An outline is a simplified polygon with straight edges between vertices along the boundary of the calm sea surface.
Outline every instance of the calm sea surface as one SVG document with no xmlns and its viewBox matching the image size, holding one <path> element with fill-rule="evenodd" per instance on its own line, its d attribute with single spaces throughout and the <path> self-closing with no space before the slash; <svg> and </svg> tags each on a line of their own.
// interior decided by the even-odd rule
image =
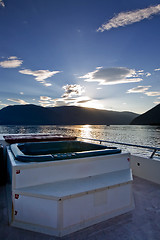
<svg viewBox="0 0 160 240">
<path fill-rule="evenodd" d="M 98 139 L 112 141 L 141 145 L 150 146 L 160 147 L 160 127 L 156 126 L 141 126 L 119 125 L 113 125 L 109 126 L 103 125 L 83 125 L 61 126 L 49 125 L 41 126 L 43 125 L 21 126 L 14 126 L 8 125 L 10 126 L 0 126 L 0 134 L 19 134 L 19 133 L 23 134 L 34 133 L 47 133 L 67 135 L 81 137 Z M 124 151 L 128 151 L 135 154 L 140 155 L 144 155 L 148 157 L 150 156 L 152 151 L 144 149 L 138 148 L 128 147 L 120 145 L 115 145 Z M 160 151 L 155 156 L 155 158 L 160 160 Z M 112 145 L 107 143 L 106 145 L 110 146 Z"/>
</svg>

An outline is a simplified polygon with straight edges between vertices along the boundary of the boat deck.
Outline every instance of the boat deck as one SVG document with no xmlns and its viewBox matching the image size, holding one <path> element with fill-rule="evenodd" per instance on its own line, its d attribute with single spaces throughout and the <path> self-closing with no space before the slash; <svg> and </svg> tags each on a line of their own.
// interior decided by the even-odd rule
<svg viewBox="0 0 160 240">
<path fill-rule="evenodd" d="M 135 201 L 135 209 L 130 212 L 106 221 L 76 232 L 61 238 L 51 236 L 16 228 L 12 227 L 8 225 L 8 214 L 7 203 L 6 190 L 5 186 L 0 186 L 0 239 L 9 240 L 55 240 L 59 239 L 68 240 L 125 240 L 160 240 L 160 185 L 147 181 L 137 177 L 134 177 L 133 188 L 134 197 Z"/>
</svg>

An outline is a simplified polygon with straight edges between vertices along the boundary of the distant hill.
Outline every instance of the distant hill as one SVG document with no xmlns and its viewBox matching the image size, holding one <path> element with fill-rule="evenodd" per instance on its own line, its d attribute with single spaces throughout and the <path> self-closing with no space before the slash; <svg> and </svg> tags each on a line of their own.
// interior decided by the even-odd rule
<svg viewBox="0 0 160 240">
<path fill-rule="evenodd" d="M 120 112 L 87 108 L 72 106 L 68 106 L 56 107 L 48 108 L 35 105 L 29 105 L 18 105 L 8 106 L 0 110 L 0 124 L 3 125 L 79 125 L 83 124 L 100 125 L 111 125 L 115 124 L 120 125 L 125 125 L 129 124 L 134 118 L 139 115 L 131 112 Z"/>
<path fill-rule="evenodd" d="M 134 119 L 131 123 L 133 125 L 160 125 L 160 104 L 158 104 L 158 105 L 141 115 L 140 115 Z"/>
</svg>

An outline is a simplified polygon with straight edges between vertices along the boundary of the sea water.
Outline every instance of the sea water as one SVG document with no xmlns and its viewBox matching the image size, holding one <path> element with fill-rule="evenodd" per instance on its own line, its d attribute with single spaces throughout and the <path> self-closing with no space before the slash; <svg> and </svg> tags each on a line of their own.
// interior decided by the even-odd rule
<svg viewBox="0 0 160 240">
<path fill-rule="evenodd" d="M 139 126 L 129 125 L 113 125 L 109 126 L 105 125 L 75 125 L 65 126 L 57 125 L 59 126 L 51 125 L 29 125 L 25 126 L 5 125 L 0 125 L 0 134 L 28 134 L 33 133 L 31 134 L 40 133 L 46 134 L 48 133 L 56 135 L 57 134 L 89 138 L 104 140 L 110 141 L 127 143 L 132 144 L 149 146 L 156 147 L 160 147 L 160 126 L 147 126 L 143 125 Z M 133 154 L 150 157 L 150 156 L 153 151 L 148 149 L 138 148 L 119 145 L 114 145 L 117 147 L 122 149 L 122 151 L 129 152 Z M 155 158 L 160 161 L 160 152 L 155 153 Z M 113 146 L 113 144 L 103 143 L 105 145 L 109 146 Z"/>
</svg>

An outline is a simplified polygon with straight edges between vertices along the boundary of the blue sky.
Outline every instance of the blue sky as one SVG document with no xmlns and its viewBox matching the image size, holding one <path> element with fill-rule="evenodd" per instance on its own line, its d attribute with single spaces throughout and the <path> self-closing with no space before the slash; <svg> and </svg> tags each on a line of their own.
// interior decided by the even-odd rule
<svg viewBox="0 0 160 240">
<path fill-rule="evenodd" d="M 19 104 L 37 104 L 45 107 L 52 106 L 72 105 L 120 111 L 130 111 L 138 113 L 142 113 L 153 107 L 160 102 L 160 1 L 148 0 L 111 0 L 32 0 L 0 0 L 0 103 L 0 108 L 10 105 Z"/>
</svg>

